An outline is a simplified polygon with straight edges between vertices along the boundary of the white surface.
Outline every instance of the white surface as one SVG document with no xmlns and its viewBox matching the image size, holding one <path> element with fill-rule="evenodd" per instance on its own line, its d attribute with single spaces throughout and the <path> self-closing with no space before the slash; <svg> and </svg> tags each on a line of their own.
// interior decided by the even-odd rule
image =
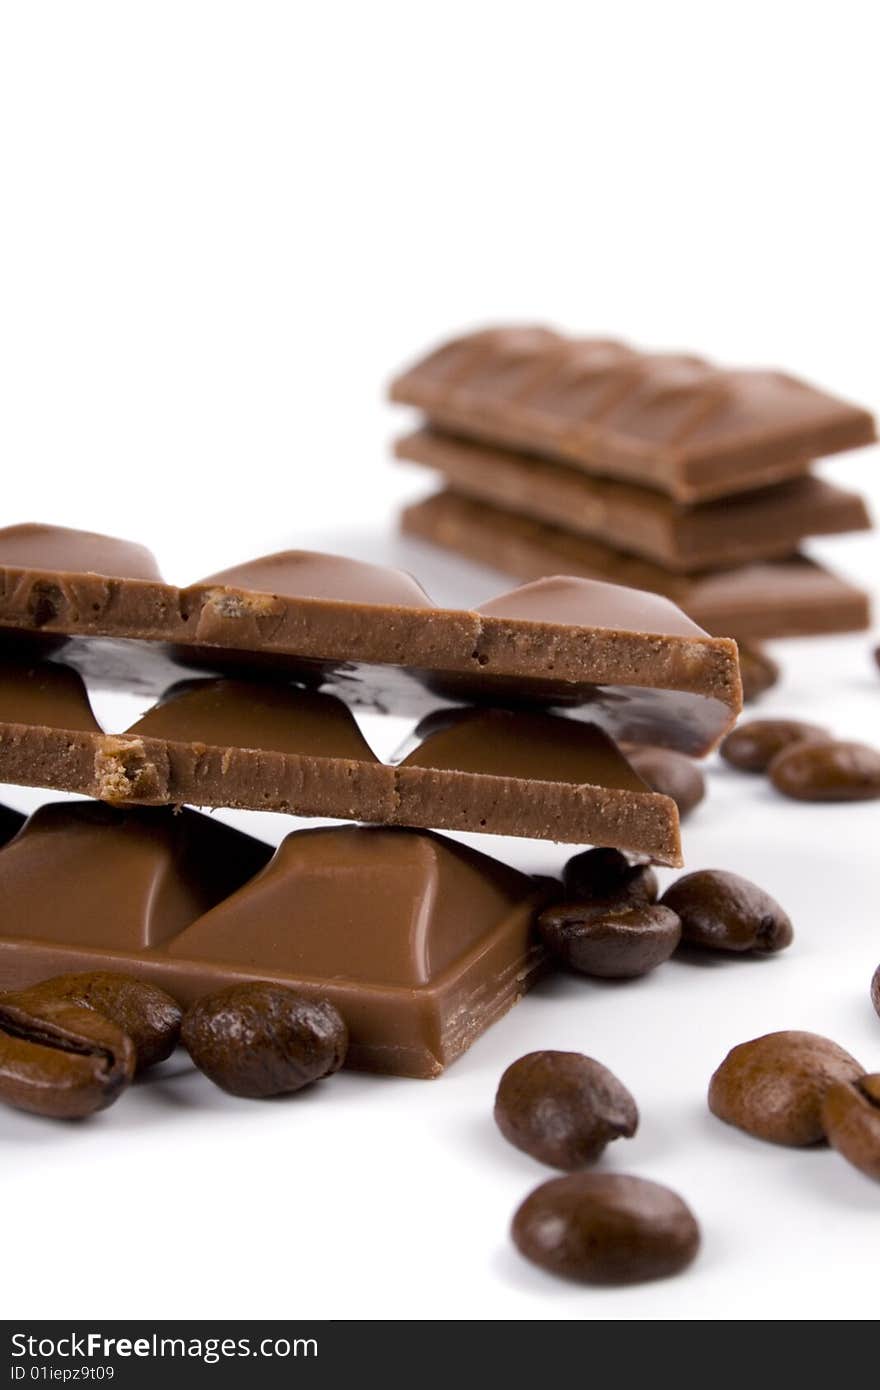
<svg viewBox="0 0 880 1390">
<path fill-rule="evenodd" d="M 406 560 L 440 601 L 481 600 L 505 581 L 389 538 L 388 517 L 425 483 L 385 461 L 385 440 L 395 425 L 380 396 L 385 377 L 434 338 L 472 322 L 525 317 L 792 369 L 877 407 L 878 276 L 873 143 L 877 112 L 872 6 L 629 4 L 445 5 L 10 4 L 0 11 L 0 278 L 0 432 L 4 522 L 32 518 L 125 534 L 152 544 L 170 578 L 183 580 L 283 543 Z M 0 1301 L 6 1317 L 807 1318 L 875 1315 L 878 1190 L 832 1153 L 776 1150 L 719 1125 L 704 1107 L 708 1078 L 731 1044 L 774 1028 L 824 1031 L 880 1068 L 880 1028 L 867 989 L 880 955 L 876 890 L 878 804 L 816 808 L 777 800 L 764 784 L 712 766 L 710 798 L 685 827 L 687 866 L 720 865 L 749 875 L 778 896 L 796 922 L 796 944 L 776 960 L 668 964 L 645 981 L 619 988 L 560 978 L 541 987 L 435 1084 L 343 1075 L 288 1103 L 231 1101 L 178 1061 L 89 1124 L 62 1127 L 6 1111 L 0 1114 L 0 1182 L 6 1195 Z M 496 1135 L 490 1113 L 498 1075 L 515 1056 L 536 1047 L 582 1048 L 612 1067 L 633 1090 L 643 1113 L 638 1137 L 609 1150 L 606 1165 L 668 1182 L 694 1205 L 706 1239 L 699 1262 L 681 1279 L 611 1294 L 562 1286 L 520 1261 L 505 1236 L 514 1207 L 547 1173 Z M 877 740 L 878 681 L 865 636 L 777 645 L 787 678 L 760 709 L 830 721 L 842 735 Z M 877 578 L 877 543 L 855 538 L 815 548 L 867 583 Z M 482 838 L 482 846 L 530 869 L 559 867 L 563 849 Z M 879 497 L 874 451 L 828 464 L 827 472 Z M 76 1254 L 76 1279 L 45 1279 L 46 1249 L 60 1236 Z M 289 822 L 266 816 L 257 828 L 277 841 Z M 35 794 L 0 790 L 13 805 L 33 805 Z"/>
</svg>

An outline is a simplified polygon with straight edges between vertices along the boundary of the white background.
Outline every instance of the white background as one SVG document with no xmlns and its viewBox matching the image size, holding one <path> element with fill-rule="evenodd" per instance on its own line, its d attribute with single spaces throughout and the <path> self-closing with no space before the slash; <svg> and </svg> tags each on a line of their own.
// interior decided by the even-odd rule
<svg viewBox="0 0 880 1390">
<path fill-rule="evenodd" d="M 781 365 L 879 407 L 876 37 L 871 3 L 409 3 L 81 3 L 5 3 L 0 10 L 0 523 L 35 519 L 117 533 L 152 544 L 169 578 L 182 582 L 278 545 L 309 545 L 405 562 L 441 601 L 480 602 L 506 581 L 393 538 L 394 509 L 426 484 L 386 458 L 395 420 L 381 397 L 389 372 L 446 332 L 499 319 L 537 320 L 748 364 Z M 748 874 L 777 895 L 796 921 L 796 945 L 775 960 L 675 963 L 624 989 L 564 978 L 541 987 L 437 1083 L 342 1075 L 289 1102 L 258 1104 L 229 1100 L 178 1060 L 92 1123 L 66 1127 L 9 1112 L 0 1115 L 0 1174 L 4 1203 L 0 1305 L 7 1317 L 849 1318 L 875 1315 L 880 1192 L 832 1153 L 776 1150 L 721 1126 L 705 1109 L 706 1082 L 730 1045 L 766 1030 L 800 1026 L 826 1032 L 880 1069 L 880 1023 L 868 1005 L 869 977 L 880 956 L 876 901 L 877 805 L 812 807 L 777 800 L 763 784 L 711 766 L 711 796 L 686 827 L 687 866 L 718 865 Z M 561 1285 L 520 1261 L 505 1235 L 514 1207 L 547 1173 L 496 1135 L 490 1114 L 498 1075 L 518 1054 L 537 1047 L 581 1048 L 611 1066 L 634 1091 L 644 1117 L 637 1138 L 608 1152 L 606 1166 L 669 1182 L 693 1204 L 705 1231 L 700 1261 L 680 1279 L 615 1293 Z M 876 740 L 880 686 L 864 635 L 777 645 L 787 679 L 761 708 L 829 720 L 842 734 Z M 876 543 L 854 538 L 815 548 L 865 583 L 877 579 Z M 558 869 L 564 849 L 483 839 L 481 845 L 527 868 Z M 827 464 L 826 472 L 879 498 L 876 450 Z M 251 817 L 266 838 L 280 839 L 290 821 Z M 39 795 L 10 789 L 4 799 L 25 808 Z"/>
</svg>

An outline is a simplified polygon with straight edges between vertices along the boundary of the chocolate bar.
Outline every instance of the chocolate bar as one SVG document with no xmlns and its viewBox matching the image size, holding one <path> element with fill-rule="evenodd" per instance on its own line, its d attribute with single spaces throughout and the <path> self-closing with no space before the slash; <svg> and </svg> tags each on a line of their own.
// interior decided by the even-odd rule
<svg viewBox="0 0 880 1390">
<path fill-rule="evenodd" d="M 403 531 L 524 580 L 558 571 L 659 592 L 684 609 L 700 626 L 744 640 L 862 630 L 871 622 L 867 594 L 800 554 L 784 560 L 763 562 L 694 576 L 676 575 L 646 561 L 623 555 L 603 544 L 448 491 L 435 495 L 404 510 L 401 523 Z"/>
<path fill-rule="evenodd" d="M 712 748 L 732 724 L 742 704 L 735 643 L 708 635 L 664 599 L 564 577 L 514 589 L 470 611 L 437 607 L 411 576 L 390 568 L 310 552 L 288 551 L 236 566 L 181 590 L 164 582 L 143 547 L 61 528 L 26 525 L 0 531 L 0 626 L 15 633 L 146 639 L 173 644 L 189 660 L 207 662 L 222 672 L 232 663 L 258 665 L 320 684 L 332 678 L 338 687 L 366 680 L 377 687 L 393 673 L 415 673 L 429 688 L 470 702 L 590 705 L 590 718 L 614 734 L 630 723 L 629 703 L 654 709 L 657 728 L 650 740 L 697 754 Z"/>
<path fill-rule="evenodd" d="M 85 685 L 74 670 L 54 661 L 36 665 L 0 661 L 0 780 L 84 794 L 113 804 L 221 806 L 402 825 L 477 831 L 582 844 L 604 844 L 645 854 L 670 865 L 682 863 L 677 810 L 672 799 L 655 793 L 632 769 L 610 738 L 594 725 L 540 712 L 468 709 L 436 714 L 397 767 L 378 761 L 345 703 L 331 695 L 277 683 L 221 679 L 184 682 L 171 688 L 165 698 L 122 734 L 105 734 L 94 717 Z"/>
<path fill-rule="evenodd" d="M 638 352 L 622 343 L 602 340 L 574 340 L 541 327 L 509 327 L 474 333 L 440 346 L 395 379 L 390 387 L 391 400 L 420 408 L 432 424 L 467 437 L 569 462 L 589 473 L 641 483 L 688 503 L 721 497 L 803 475 L 813 458 L 873 442 L 877 433 L 870 413 L 778 371 L 723 370 L 695 356 Z"/>
<path fill-rule="evenodd" d="M 346 1066 L 416 1077 L 434 1077 L 526 992 L 545 964 L 533 927 L 536 912 L 559 893 L 559 885 L 527 876 L 443 837 L 420 831 L 346 827 L 290 833 L 272 858 L 269 847 L 193 812 L 112 809 L 94 802 L 42 806 L 0 855 L 0 988 L 17 989 L 65 972 L 106 970 L 127 973 L 160 986 L 184 1004 L 224 986 L 250 980 L 275 981 L 336 1005 L 351 1035 Z"/>
<path fill-rule="evenodd" d="M 863 498 L 819 478 L 808 476 L 723 500 L 686 507 L 657 492 L 636 485 L 594 478 L 571 466 L 470 442 L 432 430 L 420 430 L 396 441 L 396 457 L 438 470 L 452 490 L 572 531 L 681 573 L 722 568 L 755 560 L 789 557 L 806 537 L 836 534 L 870 528 L 870 519 Z"/>
</svg>

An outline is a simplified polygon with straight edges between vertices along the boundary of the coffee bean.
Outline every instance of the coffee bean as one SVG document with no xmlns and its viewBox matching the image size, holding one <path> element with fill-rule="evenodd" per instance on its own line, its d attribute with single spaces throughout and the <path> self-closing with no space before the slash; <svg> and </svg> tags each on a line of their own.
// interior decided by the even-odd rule
<svg viewBox="0 0 880 1390">
<path fill-rule="evenodd" d="M 579 1052 L 541 1051 L 524 1055 L 503 1073 L 496 1096 L 494 1114 L 499 1129 L 512 1144 L 543 1163 L 568 1171 L 583 1167 L 597 1159 L 609 1142 L 620 1137 L 632 1137 L 638 1125 L 638 1109 L 630 1093 L 606 1067 Z"/>
<path fill-rule="evenodd" d="M 0 996 L 0 1100 L 32 1113 L 58 1118 L 82 1118 L 112 1104 L 134 1076 L 135 1048 L 130 1039 L 114 1024 L 92 1010 L 80 1008 L 63 1000 L 44 998 L 25 990 Z"/>
<path fill-rule="evenodd" d="M 626 758 L 637 774 L 657 793 L 668 796 L 676 802 L 680 816 L 684 817 L 704 799 L 706 788 L 703 774 L 693 760 L 680 753 L 670 750 L 652 747 L 635 747 L 630 745 L 626 749 Z"/>
<path fill-rule="evenodd" d="M 344 1060 L 348 1043 L 347 1027 L 333 1005 L 325 1000 L 313 1001 L 288 988 L 268 982 L 238 984 L 198 1000 L 184 1015 L 180 1037 L 197 1067 L 221 1088 L 236 1096 L 259 1098 L 294 1092 L 338 1070 Z"/>
<path fill-rule="evenodd" d="M 789 917 L 772 897 L 750 881 L 733 873 L 719 870 L 703 870 L 682 876 L 664 894 L 659 903 L 677 914 L 681 921 L 683 941 L 703 947 L 732 952 L 754 951 L 760 953 L 773 953 L 789 946 L 793 938 L 793 928 Z"/>
<path fill-rule="evenodd" d="M 599 902 L 621 904 L 625 901 L 631 905 L 654 902 L 659 890 L 656 874 L 645 860 L 632 861 L 619 851 L 612 848 L 595 848 L 576 855 L 567 862 L 563 874 L 564 886 L 568 897 L 579 902 Z"/>
<path fill-rule="evenodd" d="M 871 999 L 876 1012 L 880 1016 L 880 967 L 879 965 L 872 978 L 871 991 Z"/>
<path fill-rule="evenodd" d="M 795 744 L 831 741 L 831 734 L 825 729 L 816 725 L 792 719 L 754 719 L 739 725 L 724 739 L 719 750 L 723 759 L 732 766 L 747 772 L 764 772 L 778 752 Z"/>
<path fill-rule="evenodd" d="M 529 1260 L 552 1273 L 581 1282 L 620 1285 L 665 1277 L 679 1272 L 693 1261 L 700 1243 L 699 1228 L 693 1214 L 679 1196 L 664 1186 L 638 1177 L 604 1173 L 581 1173 L 547 1181 L 527 1197 L 513 1217 L 512 1235 L 517 1248 Z"/>
<path fill-rule="evenodd" d="M 110 972 L 67 974 L 49 979 L 32 988 L 30 992 L 36 997 L 63 1000 L 80 1008 L 93 1009 L 125 1032 L 134 1044 L 136 1056 L 136 1071 L 141 1071 L 167 1058 L 174 1051 L 179 1039 L 182 1010 L 175 1000 L 162 989 L 129 976 Z"/>
<path fill-rule="evenodd" d="M 777 790 L 792 798 L 810 801 L 850 801 L 880 798 L 880 751 L 862 743 L 837 741 L 812 744 L 799 744 L 778 753 L 769 766 L 770 779 Z"/>
<path fill-rule="evenodd" d="M 549 907 L 540 915 L 538 924 L 541 937 L 550 952 L 571 969 L 586 975 L 603 978 L 633 978 L 645 974 L 669 958 L 680 942 L 682 926 L 677 915 L 669 909 L 656 904 L 632 905 L 625 902 L 620 906 L 591 903 L 564 903 Z"/>
<path fill-rule="evenodd" d="M 865 1072 L 859 1063 L 833 1041 L 810 1032 L 784 1031 L 765 1035 L 734 1047 L 711 1079 L 708 1098 L 710 1111 L 722 1120 L 760 1138 L 785 1145 L 804 1146 L 820 1142 L 824 1136 L 822 1105 L 832 1084 L 856 1082 Z"/>
<path fill-rule="evenodd" d="M 880 1180 L 880 1074 L 862 1076 L 854 1081 L 834 1084 L 827 1091 L 822 1102 L 821 1117 L 826 1137 L 831 1145 L 857 1168 L 870 1177 Z"/>
<path fill-rule="evenodd" d="M 780 673 L 779 665 L 770 658 L 764 650 L 757 646 L 747 646 L 740 643 L 738 649 L 744 701 L 751 702 L 777 683 Z"/>
</svg>

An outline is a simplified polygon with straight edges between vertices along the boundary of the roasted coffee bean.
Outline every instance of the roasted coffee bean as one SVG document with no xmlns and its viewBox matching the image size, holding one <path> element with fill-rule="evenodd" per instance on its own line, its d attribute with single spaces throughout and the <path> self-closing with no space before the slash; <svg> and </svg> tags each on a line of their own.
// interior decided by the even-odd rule
<svg viewBox="0 0 880 1390">
<path fill-rule="evenodd" d="M 637 747 L 629 745 L 626 750 L 626 758 L 637 774 L 657 793 L 668 796 L 676 802 L 680 816 L 684 817 L 704 799 L 706 790 L 705 780 L 701 771 L 694 761 L 683 754 L 670 750 L 652 747 Z"/>
<path fill-rule="evenodd" d="M 512 1227 L 513 1241 L 524 1256 L 547 1271 L 580 1282 L 620 1285 L 665 1277 L 679 1272 L 693 1261 L 700 1243 L 699 1227 L 690 1209 L 676 1193 L 657 1183 L 633 1176 L 604 1173 L 580 1173 L 547 1181 L 529 1195 L 515 1214 Z"/>
<path fill-rule="evenodd" d="M 568 1171 L 584 1167 L 598 1158 L 609 1142 L 620 1137 L 632 1137 L 638 1125 L 638 1109 L 630 1093 L 606 1067 L 579 1052 L 539 1051 L 521 1057 L 504 1071 L 496 1096 L 494 1114 L 499 1129 L 512 1144 L 543 1163 Z"/>
<path fill-rule="evenodd" d="M 780 675 L 780 669 L 777 663 L 771 659 L 763 649 L 757 646 L 747 646 L 740 643 L 738 649 L 744 701 L 751 702 L 777 683 Z"/>
<path fill-rule="evenodd" d="M 828 1142 L 852 1164 L 868 1176 L 880 1181 L 880 1074 L 863 1075 L 853 1082 L 833 1084 L 826 1092 L 822 1104 L 821 1119 Z"/>
<path fill-rule="evenodd" d="M 872 979 L 871 990 L 871 999 L 876 1012 L 880 1016 L 880 967 L 879 965 Z"/>
<path fill-rule="evenodd" d="M 594 848 L 576 855 L 567 862 L 563 874 L 564 886 L 568 897 L 579 902 L 597 902 L 621 904 L 625 901 L 632 905 L 654 902 L 659 890 L 656 874 L 647 861 L 641 860 L 632 861 L 619 851 L 612 848 Z"/>
<path fill-rule="evenodd" d="M 794 744 L 824 742 L 832 740 L 830 732 L 817 725 L 790 719 L 754 719 L 738 725 L 723 741 L 719 750 L 722 757 L 728 764 L 742 771 L 763 773 L 777 754 Z"/>
<path fill-rule="evenodd" d="M 111 1105 L 134 1076 L 135 1048 L 129 1037 L 114 1024 L 92 1010 L 24 990 L 0 995 L 0 1100 L 33 1113 L 58 1118 L 82 1118 Z"/>
<path fill-rule="evenodd" d="M 677 914 L 681 921 L 683 941 L 703 947 L 733 952 L 773 953 L 789 946 L 793 938 L 793 928 L 789 917 L 772 897 L 750 881 L 735 874 L 719 870 L 703 870 L 682 876 L 664 894 L 659 903 Z"/>
<path fill-rule="evenodd" d="M 125 1032 L 134 1044 L 136 1056 L 136 1070 L 139 1072 L 169 1057 L 179 1041 L 182 1010 L 175 1000 L 162 989 L 129 976 L 110 972 L 68 974 L 51 978 L 34 987 L 30 992 L 36 997 L 64 1000 L 77 1007 L 93 1009 Z"/>
<path fill-rule="evenodd" d="M 823 743 L 795 745 L 777 754 L 769 766 L 770 779 L 777 790 L 792 798 L 810 801 L 847 801 L 868 800 L 880 797 L 880 751 L 859 742 L 828 741 Z"/>
<path fill-rule="evenodd" d="M 236 1096 L 259 1098 L 294 1092 L 338 1070 L 344 1060 L 348 1043 L 347 1027 L 334 1006 L 326 1000 L 313 1001 L 286 987 L 268 982 L 238 984 L 198 1000 L 184 1015 L 180 1037 L 197 1067 L 221 1088 Z"/>
<path fill-rule="evenodd" d="M 619 906 L 593 903 L 565 903 L 548 907 L 539 917 L 539 932 L 549 951 L 572 970 L 591 976 L 605 978 L 632 978 L 645 974 L 669 958 L 680 942 L 682 926 L 677 915 L 668 908 L 652 903 L 632 905 L 625 902 Z"/>
<path fill-rule="evenodd" d="M 860 1064 L 833 1041 L 810 1032 L 784 1031 L 765 1035 L 734 1047 L 711 1079 L 708 1098 L 710 1111 L 722 1120 L 760 1138 L 785 1145 L 804 1146 L 820 1142 L 825 1135 L 821 1108 L 831 1085 L 856 1082 L 865 1072 Z"/>
</svg>

